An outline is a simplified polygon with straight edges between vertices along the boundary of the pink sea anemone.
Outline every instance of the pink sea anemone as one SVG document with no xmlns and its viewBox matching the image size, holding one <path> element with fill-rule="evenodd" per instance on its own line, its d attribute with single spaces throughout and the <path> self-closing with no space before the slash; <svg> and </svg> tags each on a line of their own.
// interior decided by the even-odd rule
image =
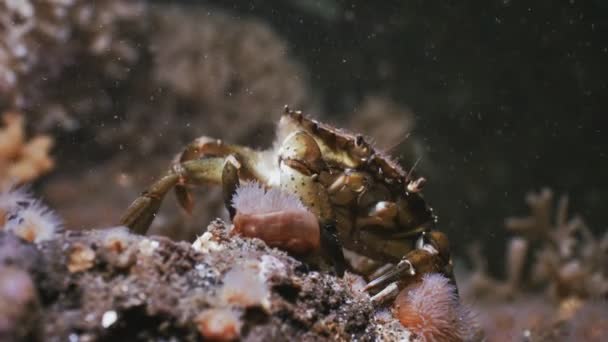
<svg viewBox="0 0 608 342">
<path fill-rule="evenodd" d="M 401 291 L 395 302 L 394 315 L 400 322 L 423 341 L 468 341 L 472 339 L 476 330 L 474 320 L 469 310 L 460 304 L 455 288 L 446 277 L 439 274 L 430 274 L 424 276 L 421 283 L 409 287 Z"/>
<path fill-rule="evenodd" d="M 277 247 L 298 254 L 303 254 L 319 248 L 320 242 L 320 230 L 316 216 L 309 211 L 295 195 L 274 188 L 266 189 L 256 182 L 249 182 L 239 187 L 232 201 L 236 214 L 233 220 L 235 232 L 248 237 L 254 237 L 262 239 L 271 247 Z"/>
<path fill-rule="evenodd" d="M 296 211 L 307 210 L 298 198 L 290 194 L 275 188 L 265 189 L 259 182 L 246 182 L 237 189 L 235 195 L 232 200 L 233 205 L 238 212 L 245 214 L 266 214 L 279 211 Z"/>
</svg>

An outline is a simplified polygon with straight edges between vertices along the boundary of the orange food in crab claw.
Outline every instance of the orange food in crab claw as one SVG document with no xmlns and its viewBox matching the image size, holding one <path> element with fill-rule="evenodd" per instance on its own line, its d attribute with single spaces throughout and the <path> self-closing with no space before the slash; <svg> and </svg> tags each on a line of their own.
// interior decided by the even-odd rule
<svg viewBox="0 0 608 342">
<path fill-rule="evenodd" d="M 304 210 L 286 210 L 260 214 L 246 214 L 237 212 L 233 220 L 234 226 L 234 232 L 247 237 L 253 237 L 258 238 L 266 242 L 269 246 L 279 248 L 295 254 L 304 254 L 312 252 L 318 249 L 320 245 L 320 229 L 318 220 L 314 214 Z"/>
</svg>

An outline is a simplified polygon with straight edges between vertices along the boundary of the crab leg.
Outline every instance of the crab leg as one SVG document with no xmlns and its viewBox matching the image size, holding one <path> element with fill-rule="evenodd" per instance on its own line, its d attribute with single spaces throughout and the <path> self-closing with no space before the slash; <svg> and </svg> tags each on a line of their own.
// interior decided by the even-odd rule
<svg viewBox="0 0 608 342">
<path fill-rule="evenodd" d="M 255 152 L 248 148 L 236 145 L 226 144 L 221 140 L 212 138 L 205 136 L 201 136 L 187 145 L 182 152 L 177 155 L 174 161 L 174 167 L 182 163 L 194 160 L 211 157 L 226 157 L 230 155 L 242 157 L 240 159 L 248 160 L 253 158 Z M 194 205 L 192 195 L 184 184 L 177 184 L 175 187 L 175 193 L 179 203 L 187 212 L 191 213 Z M 237 184 L 231 189 L 224 189 L 224 201 L 232 219 L 234 215 L 234 211 L 229 204 L 232 196 L 238 184 L 235 180 L 237 167 L 230 169 L 223 177 L 232 177 L 231 184 Z M 235 157 L 232 161 L 236 161 Z M 238 162 L 232 164 L 236 165 Z"/>
<path fill-rule="evenodd" d="M 238 182 L 238 175 L 235 180 L 233 173 L 233 168 L 238 168 L 234 158 L 225 158 L 214 157 L 188 161 L 175 165 L 166 175 L 156 182 L 140 195 L 129 207 L 119 222 L 140 234 L 145 234 L 158 211 L 162 201 L 166 194 L 174 187 L 180 185 L 200 185 L 212 183 L 220 184 L 224 181 L 228 182 Z M 234 188 L 238 185 L 225 185 L 226 188 Z M 224 180 L 223 175 L 225 172 L 229 177 Z M 228 164 L 228 171 L 223 171 Z"/>
<path fill-rule="evenodd" d="M 441 273 L 453 280 L 452 267 L 452 263 L 449 254 L 449 248 L 447 238 L 444 234 L 436 231 L 432 231 L 428 233 L 423 233 L 417 241 L 415 249 L 406 254 L 402 260 L 390 270 L 380 275 L 376 278 L 370 281 L 364 289 L 364 291 L 369 291 L 374 289 L 381 288 L 379 292 L 371 298 L 375 302 L 382 302 L 395 298 L 399 291 L 395 291 L 395 286 L 401 289 L 415 281 L 419 280 L 424 274 L 435 272 Z"/>
<path fill-rule="evenodd" d="M 135 232 L 139 234 L 145 234 L 159 209 L 163 198 L 167 192 L 177 184 L 179 180 L 179 176 L 171 172 L 153 184 L 149 189 L 145 191 L 131 204 L 123 215 L 120 220 L 120 224 L 128 227 Z"/>
</svg>

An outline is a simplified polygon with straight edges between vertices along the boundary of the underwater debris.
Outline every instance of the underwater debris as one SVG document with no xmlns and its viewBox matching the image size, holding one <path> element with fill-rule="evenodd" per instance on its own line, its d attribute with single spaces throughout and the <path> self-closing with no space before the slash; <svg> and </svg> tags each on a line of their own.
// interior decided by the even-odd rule
<svg viewBox="0 0 608 342">
<path fill-rule="evenodd" d="M 42 135 L 36 136 L 26 141 L 24 117 L 19 114 L 11 112 L 7 112 L 2 115 L 4 127 L 0 128 L 0 189 L 8 187 L 10 185 L 17 185 L 27 183 L 32 181 L 51 170 L 54 165 L 53 159 L 49 156 L 49 152 L 53 144 L 53 140 L 50 136 Z"/>
<path fill-rule="evenodd" d="M 39 243 L 43 241 L 51 239 L 62 229 L 61 225 L 61 221 L 53 211 L 32 196 L 28 191 L 23 188 L 9 188 L 8 190 L 0 191 L 0 231 L 10 232 L 29 242 Z"/>
</svg>

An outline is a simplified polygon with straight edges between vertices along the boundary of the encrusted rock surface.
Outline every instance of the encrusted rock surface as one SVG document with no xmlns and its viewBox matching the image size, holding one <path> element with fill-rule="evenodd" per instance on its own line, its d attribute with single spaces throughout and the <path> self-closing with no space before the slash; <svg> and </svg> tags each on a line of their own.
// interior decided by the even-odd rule
<svg viewBox="0 0 608 342">
<path fill-rule="evenodd" d="M 131 234 L 124 228 L 64 233 L 57 238 L 38 245 L 30 244 L 7 233 L 0 232 L 0 276 L 20 283 L 12 287 L 7 283 L 0 288 L 0 303 L 13 298 L 11 310 L 0 308 L 0 340 L 28 338 L 49 341 L 94 341 L 115 339 L 163 341 L 178 340 L 241 340 L 245 341 L 322 340 L 354 340 L 365 341 L 407 338 L 408 333 L 389 317 L 384 320 L 374 310 L 366 296 L 353 290 L 347 281 L 323 272 L 311 271 L 303 264 L 279 250 L 269 248 L 260 240 L 230 236 L 228 229 L 221 221 L 215 221 L 193 245 L 183 242 L 175 242 L 163 237 L 144 237 Z"/>
</svg>

